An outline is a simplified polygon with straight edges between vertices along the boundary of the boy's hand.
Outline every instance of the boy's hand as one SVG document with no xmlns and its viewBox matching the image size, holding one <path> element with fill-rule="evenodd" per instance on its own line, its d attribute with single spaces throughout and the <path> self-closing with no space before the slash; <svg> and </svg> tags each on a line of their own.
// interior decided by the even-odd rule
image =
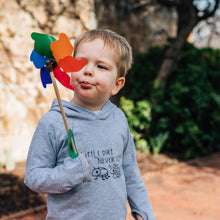
<svg viewBox="0 0 220 220">
<path fill-rule="evenodd" d="M 138 214 L 136 214 L 136 220 L 143 220 L 143 218 Z"/>
</svg>

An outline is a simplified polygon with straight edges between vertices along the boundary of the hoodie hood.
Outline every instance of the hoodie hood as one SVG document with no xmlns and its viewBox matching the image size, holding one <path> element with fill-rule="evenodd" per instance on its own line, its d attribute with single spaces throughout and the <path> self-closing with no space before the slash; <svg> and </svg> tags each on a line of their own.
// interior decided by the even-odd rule
<svg viewBox="0 0 220 220">
<path fill-rule="evenodd" d="M 66 117 L 72 117 L 82 119 L 93 120 L 98 119 L 103 120 L 109 117 L 109 116 L 116 108 L 116 106 L 108 100 L 103 107 L 98 113 L 91 111 L 85 108 L 70 102 L 63 100 L 62 101 L 62 102 L 64 110 Z M 60 107 L 57 99 L 54 99 L 50 111 L 56 111 L 61 113 Z"/>
</svg>

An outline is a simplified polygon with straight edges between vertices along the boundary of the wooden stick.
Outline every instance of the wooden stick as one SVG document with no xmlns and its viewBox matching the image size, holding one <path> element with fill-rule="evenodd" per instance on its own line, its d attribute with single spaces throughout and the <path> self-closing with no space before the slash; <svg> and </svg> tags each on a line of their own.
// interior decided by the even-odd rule
<svg viewBox="0 0 220 220">
<path fill-rule="evenodd" d="M 47 207 L 46 205 L 43 205 L 39 206 L 27 209 L 28 210 L 24 210 L 13 214 L 11 214 L 8 216 L 2 216 L 0 219 L 3 220 L 12 220 L 18 218 L 24 217 L 25 216 L 30 215 L 34 213 L 38 213 L 41 212 L 46 211 Z"/>
<path fill-rule="evenodd" d="M 47 70 L 50 74 L 51 78 L 54 88 L 55 92 L 60 108 L 63 119 L 65 126 L 67 134 L 68 134 L 69 130 L 69 128 L 65 113 L 63 107 L 59 92 L 56 82 L 53 71 L 53 69 L 52 65 L 51 60 L 47 60 L 49 61 L 46 61 Z M 72 137 L 71 139 L 71 143 L 72 149 L 75 154 L 77 153 L 76 148 L 74 144 Z"/>
</svg>

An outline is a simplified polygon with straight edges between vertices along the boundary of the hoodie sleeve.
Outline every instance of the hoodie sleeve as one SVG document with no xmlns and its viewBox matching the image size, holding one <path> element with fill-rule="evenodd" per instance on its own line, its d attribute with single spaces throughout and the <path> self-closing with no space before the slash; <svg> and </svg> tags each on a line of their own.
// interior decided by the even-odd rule
<svg viewBox="0 0 220 220">
<path fill-rule="evenodd" d="M 140 174 L 136 159 L 136 152 L 133 140 L 130 133 L 129 128 L 128 130 L 128 140 L 127 145 L 124 151 L 123 164 L 124 171 L 125 175 L 126 184 L 128 199 L 129 204 L 131 208 L 132 214 L 135 218 L 137 212 L 144 220 L 154 220 L 156 219 L 154 215 L 153 210 L 150 203 L 148 195 L 147 190 Z"/>
<path fill-rule="evenodd" d="M 64 159 L 63 163 L 58 165 L 56 160 L 57 156 L 57 146 L 58 144 L 56 139 L 58 135 L 55 134 L 55 130 L 51 124 L 46 122 L 45 119 L 41 119 L 37 127 L 35 132 L 29 149 L 26 167 L 24 182 L 29 188 L 35 191 L 48 194 L 55 193 L 63 193 L 71 189 L 76 185 L 84 182 L 89 181 L 89 174 L 85 159 L 80 155 L 77 158 L 73 159 L 68 156 Z"/>
</svg>

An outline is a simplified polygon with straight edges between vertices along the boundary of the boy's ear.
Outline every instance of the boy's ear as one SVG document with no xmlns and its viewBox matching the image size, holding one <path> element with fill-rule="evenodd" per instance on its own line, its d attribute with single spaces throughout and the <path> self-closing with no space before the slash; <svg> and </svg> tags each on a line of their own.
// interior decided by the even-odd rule
<svg viewBox="0 0 220 220">
<path fill-rule="evenodd" d="M 116 79 L 116 81 L 115 86 L 111 92 L 111 94 L 112 96 L 117 94 L 124 85 L 125 83 L 125 77 L 120 77 Z"/>
</svg>

